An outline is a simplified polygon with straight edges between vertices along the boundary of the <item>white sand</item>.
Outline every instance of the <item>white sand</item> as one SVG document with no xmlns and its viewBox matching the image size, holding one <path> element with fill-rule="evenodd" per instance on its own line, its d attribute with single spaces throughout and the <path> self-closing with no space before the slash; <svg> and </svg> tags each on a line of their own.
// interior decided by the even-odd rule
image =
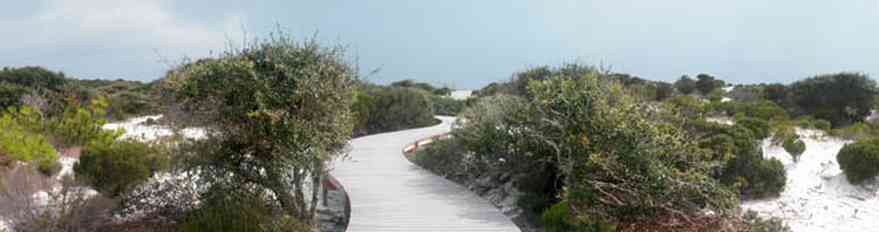
<svg viewBox="0 0 879 232">
<path fill-rule="evenodd" d="M 148 119 L 159 120 L 163 115 L 152 115 L 150 116 L 145 116 L 133 118 L 122 122 L 114 123 L 108 123 L 102 127 L 107 130 L 124 129 L 126 133 L 121 137 L 124 139 L 132 138 L 144 141 L 152 141 L 162 137 L 171 136 L 174 134 L 173 130 L 167 127 L 158 125 L 143 125 Z M 187 128 L 180 131 L 183 136 L 189 138 L 205 138 L 204 130 L 197 128 Z"/>
<path fill-rule="evenodd" d="M 822 132 L 811 130 L 800 130 L 796 132 L 802 136 L 807 148 L 800 158 L 799 162 L 794 163 L 789 154 L 779 147 L 771 145 L 767 138 L 763 143 L 764 156 L 768 158 L 773 157 L 782 161 L 785 166 L 787 177 L 787 184 L 780 197 L 772 199 L 742 202 L 744 208 L 756 211 L 763 215 L 781 217 L 795 231 L 800 232 L 823 231 L 879 231 L 879 199 L 877 199 L 877 187 L 875 183 L 864 186 L 855 186 L 849 183 L 840 169 L 836 161 L 836 154 L 849 141 L 828 137 L 824 137 Z"/>
<path fill-rule="evenodd" d="M 705 121 L 719 124 L 724 125 L 734 125 L 735 123 L 733 119 L 729 117 L 708 117 L 704 119 L 706 120 Z"/>
<path fill-rule="evenodd" d="M 471 90 L 453 90 L 450 97 L 457 100 L 464 100 L 471 97 L 473 91 Z"/>
</svg>

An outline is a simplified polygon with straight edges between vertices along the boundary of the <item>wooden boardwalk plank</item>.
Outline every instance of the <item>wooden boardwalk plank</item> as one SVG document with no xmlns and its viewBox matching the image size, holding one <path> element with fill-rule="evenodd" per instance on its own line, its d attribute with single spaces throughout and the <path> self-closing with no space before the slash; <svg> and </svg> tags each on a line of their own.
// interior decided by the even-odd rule
<svg viewBox="0 0 879 232">
<path fill-rule="evenodd" d="M 394 231 L 520 231 L 512 222 L 490 203 L 457 184 L 435 175 L 409 162 L 402 154 L 402 149 L 416 140 L 449 131 L 453 118 L 439 117 L 443 122 L 438 126 L 375 135 L 358 138 L 351 141 L 352 150 L 349 154 L 349 159 L 334 162 L 332 173 L 347 190 L 351 201 L 352 212 L 348 232 Z"/>
</svg>

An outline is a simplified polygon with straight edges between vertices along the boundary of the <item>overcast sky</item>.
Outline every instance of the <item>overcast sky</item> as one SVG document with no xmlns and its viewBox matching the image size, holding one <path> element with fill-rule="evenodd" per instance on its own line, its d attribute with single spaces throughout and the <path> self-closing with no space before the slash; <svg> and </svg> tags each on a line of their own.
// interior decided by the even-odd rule
<svg viewBox="0 0 879 232">
<path fill-rule="evenodd" d="M 169 66 L 188 57 L 196 58 L 208 56 L 240 43 L 244 38 L 264 36 L 278 25 L 294 36 L 304 38 L 317 33 L 318 39 L 328 44 L 348 44 L 350 56 L 358 58 L 362 71 L 381 69 L 369 79 L 381 83 L 410 78 L 460 88 L 475 88 L 494 81 L 508 79 L 512 73 L 537 65 L 575 62 L 610 67 L 612 71 L 629 73 L 654 80 L 673 80 L 684 74 L 710 73 L 727 80 L 740 83 L 769 82 L 787 82 L 821 73 L 851 71 L 879 75 L 879 0 L 804 1 L 800 0 L 747 0 L 725 1 L 701 0 L 657 1 L 653 0 L 539 1 L 510 0 L 502 1 L 443 0 L 421 1 L 344 1 L 322 0 L 318 1 L 118 0 L 4 0 L 0 12 L 0 66 L 40 65 L 81 78 L 114 78 L 152 80 L 160 77 Z"/>
</svg>

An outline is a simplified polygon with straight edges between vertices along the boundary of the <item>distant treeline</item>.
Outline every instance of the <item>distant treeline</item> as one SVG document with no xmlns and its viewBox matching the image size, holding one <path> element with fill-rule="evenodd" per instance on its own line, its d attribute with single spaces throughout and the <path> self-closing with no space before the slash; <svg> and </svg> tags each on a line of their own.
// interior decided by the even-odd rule
<svg viewBox="0 0 879 232">
<path fill-rule="evenodd" d="M 99 96 L 105 96 L 109 102 L 108 112 L 107 116 L 113 120 L 121 120 L 132 116 L 148 114 L 157 112 L 157 98 L 153 90 L 153 84 L 136 81 L 121 80 L 83 80 L 71 78 L 60 72 L 51 71 L 41 67 L 29 67 L 13 68 L 5 67 L 0 72 L 0 108 L 4 109 L 10 106 L 20 106 L 24 104 L 31 104 L 49 115 L 56 115 L 62 112 L 68 106 L 82 105 Z"/>
</svg>

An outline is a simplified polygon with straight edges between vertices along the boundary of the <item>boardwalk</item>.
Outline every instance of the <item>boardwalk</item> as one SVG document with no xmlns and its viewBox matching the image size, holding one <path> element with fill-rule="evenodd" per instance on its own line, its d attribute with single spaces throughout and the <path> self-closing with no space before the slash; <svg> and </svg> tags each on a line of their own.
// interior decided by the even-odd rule
<svg viewBox="0 0 879 232">
<path fill-rule="evenodd" d="M 402 154 L 402 148 L 415 140 L 449 131 L 451 118 L 442 118 L 443 123 L 432 127 L 381 134 L 351 140 L 352 148 L 349 159 L 335 162 L 332 173 L 341 183 L 349 193 L 352 209 L 348 232 L 393 231 L 520 231 L 515 225 L 490 203 L 456 184 L 411 164 Z"/>
</svg>

